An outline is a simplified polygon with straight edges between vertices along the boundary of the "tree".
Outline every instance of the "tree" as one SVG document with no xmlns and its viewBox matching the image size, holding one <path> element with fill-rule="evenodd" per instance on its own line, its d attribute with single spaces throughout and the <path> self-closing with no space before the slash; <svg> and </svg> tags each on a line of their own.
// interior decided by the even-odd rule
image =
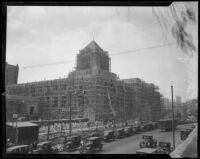
<svg viewBox="0 0 200 159">
<path fill-rule="evenodd" d="M 183 52 L 189 54 L 187 55 L 192 55 L 197 52 L 194 43 L 193 35 L 191 34 L 191 30 L 187 30 L 189 25 L 193 25 L 193 26 L 197 24 L 197 15 L 198 3 L 196 2 L 174 2 L 168 7 L 159 8 L 161 7 L 152 7 L 152 12 L 159 24 L 162 30 L 164 36 L 167 40 L 167 34 L 170 30 L 172 36 L 176 41 L 178 47 L 180 47 Z"/>
</svg>

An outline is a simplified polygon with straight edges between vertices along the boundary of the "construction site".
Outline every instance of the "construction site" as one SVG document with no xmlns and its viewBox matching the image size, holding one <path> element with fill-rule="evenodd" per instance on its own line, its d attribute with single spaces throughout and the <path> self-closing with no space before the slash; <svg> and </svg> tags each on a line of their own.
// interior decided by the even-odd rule
<svg viewBox="0 0 200 159">
<path fill-rule="evenodd" d="M 161 95 L 158 87 L 151 83 L 147 83 L 139 78 L 121 79 L 114 73 L 110 72 L 111 60 L 107 51 L 104 51 L 94 40 L 80 51 L 76 58 L 75 70 L 69 73 L 67 78 L 27 83 L 9 85 L 6 87 L 7 95 L 14 95 L 26 97 L 27 96 L 31 96 L 38 99 L 38 117 L 42 119 L 68 119 L 71 111 L 72 118 L 88 118 L 90 122 L 99 121 L 105 122 L 115 120 L 116 122 L 127 121 L 158 121 L 161 117 Z"/>
</svg>

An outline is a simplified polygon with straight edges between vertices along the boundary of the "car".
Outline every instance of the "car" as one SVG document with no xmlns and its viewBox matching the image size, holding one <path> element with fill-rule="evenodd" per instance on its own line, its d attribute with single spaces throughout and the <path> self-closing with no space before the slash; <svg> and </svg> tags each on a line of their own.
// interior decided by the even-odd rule
<svg viewBox="0 0 200 159">
<path fill-rule="evenodd" d="M 158 153 L 161 154 L 170 154 L 173 150 L 172 146 L 171 148 L 171 143 L 169 142 L 159 142 L 158 147 Z"/>
<path fill-rule="evenodd" d="M 157 149 L 153 148 L 142 148 L 138 150 L 137 149 L 136 154 L 157 154 L 158 153 Z"/>
<path fill-rule="evenodd" d="M 133 132 L 134 130 L 136 134 L 137 133 L 140 131 L 140 126 L 133 126 Z"/>
<path fill-rule="evenodd" d="M 104 131 L 104 141 L 107 142 L 112 140 L 113 142 L 115 139 L 115 134 L 114 136 L 115 131 L 113 130 L 106 130 L 108 131 Z"/>
<path fill-rule="evenodd" d="M 84 141 L 81 142 L 82 144 L 79 149 L 79 151 L 81 154 L 86 153 L 93 153 L 97 151 L 97 150 L 102 151 L 103 146 L 102 142 L 102 138 L 100 137 L 90 137 L 88 138 Z"/>
<path fill-rule="evenodd" d="M 140 148 L 153 148 L 157 147 L 157 140 L 152 138 L 154 137 L 153 136 L 147 135 L 143 135 L 143 142 L 142 140 L 139 144 Z"/>
<path fill-rule="evenodd" d="M 6 149 L 6 153 L 11 154 L 28 154 L 29 152 L 29 145 L 14 145 L 16 146 L 12 146 Z"/>
<path fill-rule="evenodd" d="M 139 130 L 142 132 L 146 131 L 145 130 L 145 126 L 144 125 L 140 125 Z"/>
<path fill-rule="evenodd" d="M 67 137 L 65 141 L 64 142 L 64 149 L 67 151 L 71 151 L 75 150 L 79 148 L 81 144 L 81 136 L 74 136 L 76 135 L 68 137 Z"/>
<path fill-rule="evenodd" d="M 125 137 L 125 133 L 123 128 L 118 128 L 120 129 L 115 130 L 115 138 L 117 138 L 117 139 Z"/>
<path fill-rule="evenodd" d="M 148 123 L 144 124 L 144 131 L 148 131 L 153 129 L 153 123 Z"/>
<path fill-rule="evenodd" d="M 126 127 L 124 128 L 125 136 L 128 136 L 126 137 L 133 135 L 133 127 L 131 126 Z"/>
<path fill-rule="evenodd" d="M 52 141 L 44 141 L 37 144 L 37 150 L 36 148 L 34 152 L 33 150 L 34 153 L 43 154 L 53 154 L 58 152 L 56 151 L 52 148 Z"/>
<path fill-rule="evenodd" d="M 186 129 L 182 129 L 180 132 L 180 138 L 181 140 L 185 140 L 188 136 L 190 134 L 191 130 Z"/>
</svg>

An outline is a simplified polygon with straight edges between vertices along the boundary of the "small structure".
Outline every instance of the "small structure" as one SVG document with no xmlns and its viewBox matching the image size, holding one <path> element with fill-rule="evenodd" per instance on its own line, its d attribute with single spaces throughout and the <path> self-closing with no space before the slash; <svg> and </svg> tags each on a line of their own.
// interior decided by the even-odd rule
<svg viewBox="0 0 200 159">
<path fill-rule="evenodd" d="M 158 121 L 159 127 L 161 130 L 167 131 L 171 131 L 172 129 L 172 119 L 170 118 L 168 119 L 161 119 Z M 177 123 L 177 119 L 174 119 L 174 129 L 176 129 Z"/>
<path fill-rule="evenodd" d="M 38 140 L 39 128 L 39 126 L 40 125 L 29 122 L 7 122 L 6 125 L 6 137 L 10 139 L 11 141 L 12 142 L 18 144 L 28 144 L 33 143 L 33 142 Z"/>
</svg>

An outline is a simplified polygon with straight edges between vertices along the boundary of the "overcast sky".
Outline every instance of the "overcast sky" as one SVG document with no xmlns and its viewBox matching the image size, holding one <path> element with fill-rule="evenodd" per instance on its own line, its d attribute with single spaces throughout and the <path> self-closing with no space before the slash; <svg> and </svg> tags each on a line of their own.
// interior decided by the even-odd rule
<svg viewBox="0 0 200 159">
<path fill-rule="evenodd" d="M 79 50 L 83 48 L 94 39 L 104 50 L 109 52 L 111 59 L 111 71 L 119 75 L 120 79 L 135 78 L 140 78 L 147 82 L 158 85 L 162 94 L 171 99 L 170 92 L 170 86 L 174 85 L 174 95 L 180 95 L 183 101 L 197 96 L 197 57 L 193 57 L 186 61 L 187 57 L 176 45 L 177 44 L 163 47 L 133 52 L 128 54 L 112 55 L 116 53 L 145 48 L 175 42 L 172 38 L 168 38 L 168 41 L 164 40 L 162 31 L 154 15 L 153 16 L 151 7 L 68 7 L 64 6 L 54 7 L 13 6 L 9 6 L 7 17 L 7 37 L 6 60 L 9 64 L 19 65 L 19 76 L 18 81 L 19 83 L 61 78 L 68 75 L 75 65 L 75 60 Z M 50 65 L 43 67 L 31 67 L 23 68 L 26 66 L 41 65 L 60 61 L 66 61 L 64 64 Z"/>
</svg>

